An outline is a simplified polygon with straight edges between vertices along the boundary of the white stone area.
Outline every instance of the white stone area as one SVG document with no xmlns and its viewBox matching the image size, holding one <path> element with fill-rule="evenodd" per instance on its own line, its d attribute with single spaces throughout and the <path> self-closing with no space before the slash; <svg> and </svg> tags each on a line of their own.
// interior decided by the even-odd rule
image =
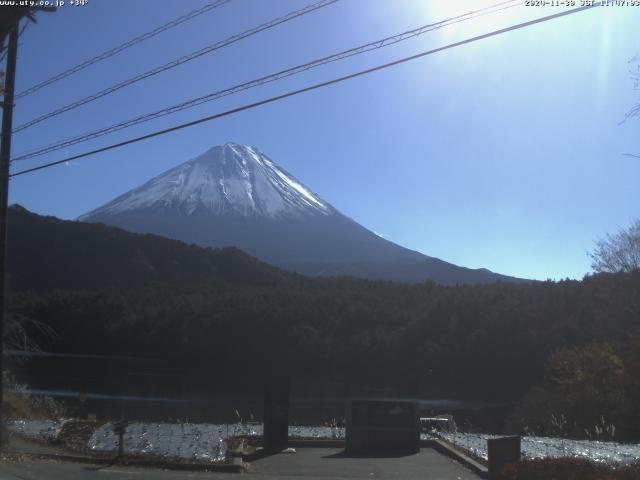
<svg viewBox="0 0 640 480">
<path fill-rule="evenodd" d="M 626 464 L 640 461 L 640 444 L 624 444 L 612 442 L 585 440 L 573 440 L 557 438 L 523 436 L 521 442 L 521 450 L 524 457 L 529 459 L 569 457 L 590 459 L 594 461 L 615 464 Z M 452 433 L 440 432 L 438 436 L 479 458 L 487 460 L 487 439 L 499 437 L 497 435 L 466 433 Z"/>
<path fill-rule="evenodd" d="M 198 462 L 214 462 L 224 460 L 227 437 L 235 435 L 263 435 L 263 426 L 259 423 L 214 424 L 133 422 L 127 428 L 124 437 L 124 453 L 156 456 L 166 458 L 177 458 Z M 571 457 L 584 458 L 599 462 L 625 464 L 640 461 L 640 445 L 611 442 L 524 436 L 522 440 L 522 453 L 525 458 Z M 48 441 L 55 440 L 66 420 L 15 420 L 7 422 L 8 429 L 26 437 Z M 497 437 L 497 435 L 471 433 L 450 433 L 442 432 L 437 435 L 478 458 L 487 460 L 487 439 Z M 289 426 L 289 437 L 296 438 L 343 439 L 345 435 L 344 428 L 321 426 Z M 88 448 L 98 452 L 117 452 L 117 439 L 111 423 L 106 423 L 97 429 L 88 442 Z"/>
<path fill-rule="evenodd" d="M 56 438 L 66 420 L 11 420 L 6 423 L 8 429 L 25 437 L 40 440 L 52 440 Z"/>
<path fill-rule="evenodd" d="M 213 462 L 223 460 L 226 452 L 227 425 L 203 424 L 142 423 L 131 423 L 126 429 L 124 436 L 124 450 L 125 454 L 149 455 L 166 458 L 178 458 L 201 462 Z M 91 450 L 103 452 L 117 452 L 118 438 L 113 431 L 112 424 L 107 423 L 96 430 L 88 442 L 88 446 Z"/>
<path fill-rule="evenodd" d="M 183 423 L 179 424 L 171 423 L 132 423 L 127 427 L 124 437 L 124 452 L 130 454 L 147 454 L 167 458 L 176 458 L 187 459 L 198 462 L 212 462 L 224 460 L 226 451 L 226 441 L 229 436 L 240 435 L 263 435 L 263 424 L 201 424 Z M 333 427 L 315 427 L 289 426 L 289 434 L 291 438 L 344 438 L 344 429 Z M 96 451 L 107 452 L 115 452 L 117 448 L 117 437 L 113 432 L 112 425 L 108 422 L 97 430 L 89 441 L 89 448 Z"/>
<path fill-rule="evenodd" d="M 126 454 L 147 455 L 156 457 L 180 459 L 203 463 L 221 461 L 225 458 L 227 437 L 237 435 L 263 435 L 263 425 L 258 423 L 215 424 L 133 422 L 129 424 L 124 435 L 124 450 Z M 39 440 L 51 441 L 56 439 L 66 420 L 17 420 L 8 423 L 9 429 L 26 437 Z M 97 452 L 117 452 L 118 438 L 114 433 L 112 423 L 106 423 L 97 429 L 89 440 L 87 447 Z M 344 438 L 344 429 L 336 427 L 314 426 L 289 426 L 289 434 L 291 438 L 326 438 L 331 439 Z"/>
</svg>

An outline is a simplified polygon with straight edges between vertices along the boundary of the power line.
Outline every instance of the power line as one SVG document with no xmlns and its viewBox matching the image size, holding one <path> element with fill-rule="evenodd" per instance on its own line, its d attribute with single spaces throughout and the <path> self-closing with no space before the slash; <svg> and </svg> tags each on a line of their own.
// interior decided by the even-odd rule
<svg viewBox="0 0 640 480">
<path fill-rule="evenodd" d="M 398 43 L 434 30 L 520 5 L 520 0 L 508 0 L 497 4 L 468 12 L 464 14 L 449 18 L 392 36 L 388 37 L 318 59 L 247 82 L 240 84 L 146 114 L 128 120 L 55 143 L 38 148 L 16 156 L 12 161 L 19 161 L 29 159 L 103 136 L 127 128 L 174 113 L 272 82 L 330 63 Z"/>
<path fill-rule="evenodd" d="M 439 52 L 526 27 L 593 8 L 598 5 L 594 4 L 576 8 L 514 25 L 423 52 L 384 64 L 363 70 L 344 76 L 289 92 L 229 110 L 137 137 L 80 154 L 13 173 L 9 177 L 13 177 L 30 173 L 93 155 L 152 138 L 214 120 L 277 101 L 365 75 L 424 57 Z"/>
<path fill-rule="evenodd" d="M 130 78 L 107 88 L 36 118 L 17 127 L 12 132 L 17 133 L 41 122 L 96 100 L 138 82 L 173 68 L 251 36 L 317 10 L 335 3 L 340 0 L 320 0 L 301 9 L 297 10 L 248 30 L 186 55 L 148 71 Z"/>
<path fill-rule="evenodd" d="M 140 35 L 79 64 L 49 78 L 17 94 L 15 98 L 19 99 L 29 95 L 49 85 L 81 71 L 90 66 L 113 56 L 131 47 L 190 20 L 208 12 L 222 5 L 230 2 L 232 0 L 217 0 L 207 4 L 200 8 L 192 11 L 150 31 Z"/>
</svg>

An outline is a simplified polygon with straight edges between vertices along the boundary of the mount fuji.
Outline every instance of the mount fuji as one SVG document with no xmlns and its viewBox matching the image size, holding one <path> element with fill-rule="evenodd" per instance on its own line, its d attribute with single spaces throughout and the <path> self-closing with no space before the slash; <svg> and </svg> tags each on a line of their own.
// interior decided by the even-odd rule
<svg viewBox="0 0 640 480">
<path fill-rule="evenodd" d="M 366 278 L 416 282 L 430 280 L 445 284 L 468 283 L 487 283 L 497 281 L 522 281 L 483 269 L 475 270 L 457 266 L 403 247 L 382 238 L 341 213 L 256 148 L 227 142 L 224 146 L 216 146 L 199 156 L 163 173 L 106 204 L 80 217 L 81 221 L 107 224 L 138 233 L 152 233 L 194 244 L 214 247 L 235 246 L 263 260 L 283 268 L 314 276 L 348 275 Z"/>
</svg>

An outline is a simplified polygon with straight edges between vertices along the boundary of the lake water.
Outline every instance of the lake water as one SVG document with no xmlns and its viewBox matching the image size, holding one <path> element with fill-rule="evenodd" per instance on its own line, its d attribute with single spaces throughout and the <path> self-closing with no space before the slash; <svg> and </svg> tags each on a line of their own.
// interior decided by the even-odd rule
<svg viewBox="0 0 640 480">
<path fill-rule="evenodd" d="M 235 374 L 233 383 L 221 381 L 216 374 L 220 367 L 214 365 L 209 373 L 176 367 L 163 360 L 93 355 L 41 354 L 10 358 L 10 368 L 33 395 L 48 395 L 60 401 L 67 407 L 70 416 L 84 416 L 89 413 L 96 414 L 98 418 L 107 420 L 124 418 L 149 422 L 174 421 L 179 420 L 191 422 L 218 424 L 234 423 L 240 420 L 261 420 L 263 407 L 263 384 L 261 379 L 253 379 L 247 374 Z M 335 382 L 298 381 L 291 384 L 290 422 L 299 425 L 321 425 L 334 419 L 339 421 L 344 415 L 347 398 L 355 397 L 397 397 L 399 392 L 389 388 L 357 385 Z M 416 398 L 422 415 L 452 413 L 460 424 L 471 424 L 489 431 L 498 429 L 508 410 L 509 403 L 474 401 L 444 398 Z M 84 402 L 79 401 L 83 392 Z"/>
<path fill-rule="evenodd" d="M 89 413 L 96 414 L 98 418 L 109 420 L 124 418 L 132 420 L 149 421 L 185 420 L 191 422 L 207 422 L 219 424 L 235 423 L 240 420 L 249 421 L 262 419 L 263 399 L 261 395 L 222 395 L 193 398 L 148 397 L 144 396 L 83 392 L 85 399 L 84 403 L 79 402 L 81 391 L 45 389 L 26 389 L 31 395 L 48 396 L 60 401 L 67 406 L 70 415 L 84 416 Z M 446 413 L 454 414 L 459 424 L 468 421 L 475 425 L 486 423 L 494 418 L 501 418 L 509 408 L 509 403 L 468 401 L 449 399 L 403 399 L 417 402 L 421 416 Z M 329 397 L 293 396 L 290 401 L 290 422 L 299 425 L 321 425 L 334 419 L 339 422 L 344 416 L 347 397 Z"/>
</svg>

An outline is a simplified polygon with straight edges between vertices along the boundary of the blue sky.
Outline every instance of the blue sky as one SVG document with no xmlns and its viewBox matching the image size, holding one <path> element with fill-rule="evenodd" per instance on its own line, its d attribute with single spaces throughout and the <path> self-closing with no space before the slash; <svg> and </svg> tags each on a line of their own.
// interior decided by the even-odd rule
<svg viewBox="0 0 640 480">
<path fill-rule="evenodd" d="M 590 270 L 587 254 L 596 239 L 640 217 L 640 159 L 621 154 L 640 153 L 639 119 L 620 122 L 640 96 L 630 80 L 630 59 L 639 53 L 640 7 L 601 7 L 446 51 L 363 77 L 111 152 L 12 179 L 9 200 L 39 213 L 72 219 L 213 146 L 230 141 L 256 146 L 339 210 L 396 243 L 460 265 L 534 279 L 580 278 Z M 436 0 L 345 0 L 240 42 L 14 135 L 15 154 L 345 49 L 449 17 L 492 2 Z M 64 6 L 56 13 L 43 14 L 25 30 L 19 46 L 18 91 L 207 3 L 199 0 L 181 2 L 90 0 L 85 7 Z M 310 3 L 299 0 L 235 0 L 52 86 L 17 101 L 14 126 L 122 80 Z M 13 164 L 15 171 L 278 94 L 532 18 L 559 12 L 562 8 L 518 7 L 496 15 L 451 26 L 398 44 L 185 111 L 43 157 Z"/>
</svg>

